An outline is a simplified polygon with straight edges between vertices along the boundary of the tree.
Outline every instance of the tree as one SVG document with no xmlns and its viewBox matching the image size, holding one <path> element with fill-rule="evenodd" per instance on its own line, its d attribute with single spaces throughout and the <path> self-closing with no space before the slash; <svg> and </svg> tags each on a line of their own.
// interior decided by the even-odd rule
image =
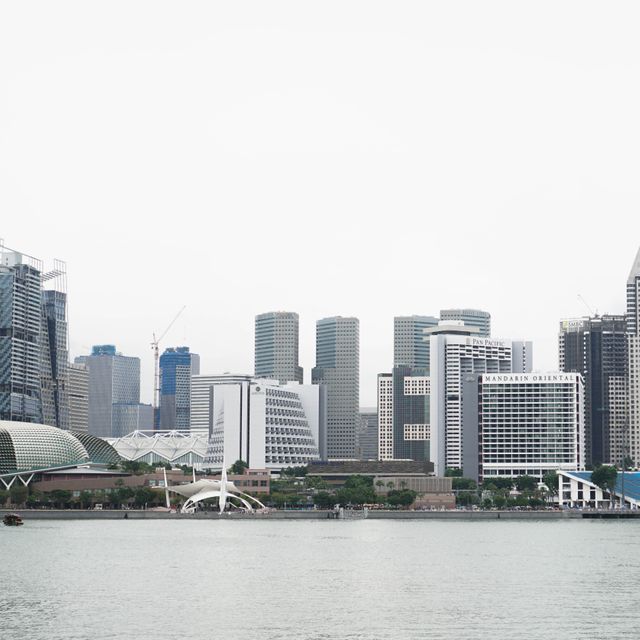
<svg viewBox="0 0 640 640">
<path fill-rule="evenodd" d="M 9 492 L 5 490 L 0 490 L 0 506 L 4 506 L 9 497 Z"/>
<path fill-rule="evenodd" d="M 321 509 L 331 509 L 335 505 L 337 501 L 335 496 L 325 491 L 322 491 L 313 496 L 314 504 Z"/>
<path fill-rule="evenodd" d="M 617 470 L 614 466 L 604 465 L 600 465 L 591 473 L 591 481 L 605 492 L 609 493 L 611 505 L 613 504 L 617 477 Z"/>
<path fill-rule="evenodd" d="M 507 501 L 505 497 L 502 495 L 496 495 L 493 499 L 493 503 L 496 508 L 498 509 L 502 509 L 504 508 Z"/>
<path fill-rule="evenodd" d="M 21 484 L 14 484 L 9 491 L 12 504 L 19 505 L 23 505 L 28 497 L 28 488 Z"/>
<path fill-rule="evenodd" d="M 238 458 L 232 465 L 229 470 L 229 473 L 235 475 L 244 475 L 245 471 L 248 467 L 248 464 L 244 461 Z"/>
<path fill-rule="evenodd" d="M 455 491 L 475 491 L 477 488 L 477 484 L 473 479 L 461 477 L 453 477 L 452 484 L 452 489 Z"/>
<path fill-rule="evenodd" d="M 458 468 L 447 468 L 445 471 L 445 477 L 462 477 L 463 475 L 463 470 Z"/>
<path fill-rule="evenodd" d="M 490 478 L 485 478 L 483 481 L 483 487 L 487 489 L 489 484 L 494 485 L 495 489 L 511 490 L 513 486 L 513 481 L 511 478 L 499 477 L 492 477 Z"/>
<path fill-rule="evenodd" d="M 153 502 L 156 496 L 156 492 L 149 488 L 150 487 L 143 486 L 137 487 L 134 491 L 134 503 L 139 509 L 149 503 Z"/>
<path fill-rule="evenodd" d="M 550 496 L 555 496 L 558 492 L 558 474 L 554 471 L 549 471 L 544 474 L 542 479 L 544 483 L 547 488 L 547 491 Z"/>
<path fill-rule="evenodd" d="M 394 490 L 389 492 L 387 496 L 387 503 L 393 506 L 403 506 L 407 507 L 414 503 L 417 496 L 417 493 L 414 491 L 406 489 L 400 490 Z"/>
<path fill-rule="evenodd" d="M 537 481 L 535 477 L 528 475 L 523 475 L 515 478 L 515 483 L 517 490 L 521 492 L 526 491 L 532 491 L 536 489 L 537 485 Z"/>
</svg>

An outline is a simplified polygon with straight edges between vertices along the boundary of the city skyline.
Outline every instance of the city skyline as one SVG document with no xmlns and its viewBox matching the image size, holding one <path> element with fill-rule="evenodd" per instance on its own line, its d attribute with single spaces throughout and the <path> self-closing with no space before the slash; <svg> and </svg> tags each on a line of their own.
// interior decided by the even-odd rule
<svg viewBox="0 0 640 640">
<path fill-rule="evenodd" d="M 640 159 L 630 152 L 640 144 L 640 88 L 628 80 L 640 74 L 640 46 L 629 20 L 570 2 L 553 8 L 553 21 L 517 6 L 465 4 L 464 20 L 454 6 L 414 5 L 386 10 L 377 4 L 356 2 L 342 8 L 339 24 L 318 9 L 252 5 L 250 27 L 242 28 L 248 13 L 241 6 L 203 7 L 197 22 L 185 14 L 170 15 L 142 3 L 131 9 L 126 24 L 111 15 L 88 21 L 88 31 L 75 28 L 76 11 L 41 4 L 37 21 L 22 4 L 5 8 L 0 54 L 13 63 L 0 68 L 4 99 L 0 101 L 0 166 L 3 170 L 0 238 L 39 257 L 62 257 L 69 266 L 71 357 L 83 354 L 91 344 L 117 341 L 123 351 L 142 357 L 143 401 L 151 402 L 153 359 L 147 351 L 153 332 L 165 328 L 183 304 L 188 307 L 162 346 L 186 344 L 203 356 L 202 370 L 252 372 L 253 317 L 271 309 L 288 309 L 300 315 L 300 364 L 309 372 L 313 365 L 315 320 L 335 314 L 360 318 L 362 404 L 375 404 L 376 373 L 388 370 L 393 357 L 391 330 L 394 315 L 436 315 L 439 309 L 470 307 L 490 310 L 494 335 L 534 341 L 537 369 L 556 369 L 557 318 L 588 315 L 578 293 L 602 313 L 624 313 L 624 279 L 640 238 Z M 580 227 L 580 242 L 574 242 L 577 220 L 608 222 Z M 149 12 L 155 13 L 158 29 L 148 29 Z M 202 295 L 207 283 L 214 283 L 213 295 Z"/>
</svg>

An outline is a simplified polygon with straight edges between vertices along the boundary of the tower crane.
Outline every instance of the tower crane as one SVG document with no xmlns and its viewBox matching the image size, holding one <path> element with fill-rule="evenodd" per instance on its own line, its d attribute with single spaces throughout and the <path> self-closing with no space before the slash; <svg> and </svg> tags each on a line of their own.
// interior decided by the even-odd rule
<svg viewBox="0 0 640 640">
<path fill-rule="evenodd" d="M 159 404 L 160 386 L 159 363 L 159 344 L 186 308 L 186 304 L 179 311 L 160 336 L 156 338 L 156 334 L 154 331 L 151 346 L 154 356 L 154 384 L 153 405 L 154 427 L 156 429 L 157 421 L 157 415 Z"/>
</svg>

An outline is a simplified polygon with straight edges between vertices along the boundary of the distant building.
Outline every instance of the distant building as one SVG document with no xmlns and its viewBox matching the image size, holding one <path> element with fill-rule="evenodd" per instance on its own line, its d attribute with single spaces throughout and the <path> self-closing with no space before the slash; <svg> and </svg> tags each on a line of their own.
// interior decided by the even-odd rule
<svg viewBox="0 0 640 640">
<path fill-rule="evenodd" d="M 325 389 L 318 385 L 303 385 L 293 382 L 281 385 L 278 381 L 229 375 L 208 381 L 208 396 L 206 413 L 209 417 L 209 446 L 205 463 L 205 467 L 215 469 L 239 459 L 244 460 L 250 467 L 276 469 L 305 465 L 326 455 L 326 402 Z M 206 376 L 195 376 L 192 389 L 200 394 Z"/>
<path fill-rule="evenodd" d="M 541 481 L 546 472 L 560 470 L 580 470 L 584 468 L 584 388 L 581 373 L 527 373 L 465 374 L 463 384 L 463 471 L 465 476 L 481 481 L 493 477 L 516 477 L 529 474 Z"/>
<path fill-rule="evenodd" d="M 316 328 L 316 365 L 312 373 L 313 384 L 321 384 L 327 389 L 327 451 L 329 459 L 353 459 L 356 454 L 356 431 L 359 419 L 359 322 L 357 318 L 340 316 L 318 320 Z"/>
<path fill-rule="evenodd" d="M 303 369 L 299 365 L 299 318 L 297 313 L 289 312 L 269 312 L 255 316 L 255 377 L 262 378 L 275 379 L 282 383 L 293 381 L 303 383 Z"/>
<path fill-rule="evenodd" d="M 458 321 L 462 321 L 465 325 L 478 328 L 478 335 L 481 337 L 491 337 L 491 314 L 485 311 L 474 309 L 447 309 L 440 312 L 440 320 L 445 322 Z"/>
<path fill-rule="evenodd" d="M 52 271 L 44 272 L 42 261 L 22 253 L 6 248 L 0 242 L 0 419 L 40 423 L 67 429 L 69 425 L 67 389 L 68 377 L 68 347 L 65 286 L 66 268 L 64 263 L 56 260 Z"/>
<path fill-rule="evenodd" d="M 377 460 L 378 456 L 378 418 L 376 408 L 362 408 L 359 415 L 360 419 L 356 435 L 356 450 L 357 458 L 361 460 Z"/>
<path fill-rule="evenodd" d="M 626 328 L 627 324 L 625 315 L 605 315 L 599 316 L 565 320 L 560 322 L 559 343 L 559 367 L 561 372 L 578 372 L 583 375 L 585 386 L 585 402 L 586 464 L 595 465 L 603 463 L 621 464 L 623 456 L 622 449 L 626 412 L 624 388 L 627 364 L 626 343 L 627 339 Z"/>
<path fill-rule="evenodd" d="M 69 401 L 69 426 L 70 430 L 80 432 L 88 432 L 89 412 L 89 375 L 87 367 L 83 364 L 77 363 L 71 363 L 69 366 L 69 383 L 67 388 Z"/>
<path fill-rule="evenodd" d="M 159 360 L 160 382 L 160 399 L 159 426 L 161 430 L 189 429 L 191 420 L 190 412 L 191 384 L 191 377 L 200 373 L 200 356 L 190 352 L 188 347 L 166 348 Z"/>
<path fill-rule="evenodd" d="M 381 461 L 393 460 L 393 378 L 392 374 L 386 373 L 380 373 L 377 377 L 377 404 L 378 426 L 378 459 Z"/>
<path fill-rule="evenodd" d="M 86 365 L 89 372 L 89 433 L 102 438 L 120 437 L 137 429 L 153 429 L 153 411 L 149 412 L 150 405 L 140 405 L 140 360 L 136 357 L 128 357 L 118 353 L 114 345 L 98 345 L 93 347 L 91 355 L 77 357 L 75 362 Z"/>
</svg>

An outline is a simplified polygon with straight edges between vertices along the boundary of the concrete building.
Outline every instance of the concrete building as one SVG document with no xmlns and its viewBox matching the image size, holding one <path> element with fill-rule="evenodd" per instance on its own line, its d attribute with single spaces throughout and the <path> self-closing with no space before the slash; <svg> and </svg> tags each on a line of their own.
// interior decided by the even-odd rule
<svg viewBox="0 0 640 640">
<path fill-rule="evenodd" d="M 293 381 L 303 384 L 303 369 L 299 365 L 299 318 L 297 313 L 289 312 L 270 312 L 255 316 L 255 377 L 260 378 L 276 379 L 282 383 Z"/>
<path fill-rule="evenodd" d="M 597 485 L 591 481 L 592 471 L 561 471 L 558 474 L 559 503 L 562 507 L 588 509 L 588 508 L 601 509 L 619 508 L 622 504 L 624 496 L 624 509 L 640 509 L 640 472 L 625 472 L 623 480 L 622 473 L 618 473 L 615 485 L 611 493 L 604 491 Z"/>
<path fill-rule="evenodd" d="M 444 475 L 446 468 L 463 468 L 463 431 L 462 386 L 465 375 L 492 373 L 529 373 L 532 366 L 532 342 L 501 340 L 479 337 L 478 327 L 469 327 L 458 321 L 442 322 L 436 327 L 425 330 L 425 338 L 430 340 L 431 362 L 429 385 L 430 401 L 430 421 L 414 437 L 429 440 L 429 456 L 435 465 L 436 475 Z"/>
<path fill-rule="evenodd" d="M 561 320 L 559 335 L 559 369 L 563 372 L 578 372 L 583 375 L 585 387 L 585 463 L 592 465 L 607 463 L 622 464 L 622 446 L 625 424 L 625 396 L 624 389 L 627 365 L 626 332 L 627 323 L 625 315 L 604 315 L 600 316 Z"/>
<path fill-rule="evenodd" d="M 190 352 L 189 347 L 166 348 L 159 360 L 160 382 L 160 396 L 159 429 L 164 430 L 184 430 L 190 428 L 191 418 L 190 414 L 191 386 L 192 376 L 200 373 L 200 356 Z"/>
<path fill-rule="evenodd" d="M 302 465 L 326 457 L 326 397 L 324 387 L 317 385 L 303 385 L 293 382 L 282 384 L 275 380 L 258 379 L 241 376 L 219 376 L 217 380 L 209 383 L 209 404 L 207 412 L 210 418 L 209 430 L 210 436 L 205 466 L 216 469 L 221 467 L 224 461 L 229 464 L 238 459 L 244 460 L 252 468 L 279 469 Z"/>
<path fill-rule="evenodd" d="M 636 467 L 640 464 L 640 250 L 639 250 L 632 266 L 627 282 L 627 345 L 628 367 L 628 436 L 623 446 Z"/>
<path fill-rule="evenodd" d="M 69 404 L 69 426 L 70 430 L 78 432 L 88 432 L 89 412 L 89 375 L 87 367 L 83 364 L 77 363 L 71 363 L 68 368 L 69 376 L 68 392 Z"/>
<path fill-rule="evenodd" d="M 463 387 L 463 474 L 480 482 L 491 477 L 517 477 L 523 475 L 535 476 L 540 482 L 547 471 L 568 470 L 578 471 L 584 468 L 585 443 L 584 420 L 584 387 L 581 373 L 532 373 L 466 374 Z"/>
<path fill-rule="evenodd" d="M 89 433 L 102 438 L 120 437 L 137 429 L 153 429 L 153 412 L 146 409 L 151 405 L 140 405 L 140 360 L 136 357 L 127 357 L 117 352 L 115 345 L 99 345 L 93 347 L 91 355 L 77 357 L 74 362 L 86 365 L 89 372 Z"/>
<path fill-rule="evenodd" d="M 327 451 L 329 459 L 353 459 L 356 454 L 356 432 L 359 419 L 359 322 L 357 318 L 340 316 L 318 320 L 316 330 L 316 365 L 312 373 L 312 383 L 323 385 L 327 391 Z"/>
<path fill-rule="evenodd" d="M 479 329 L 478 335 L 481 337 L 491 337 L 491 314 L 485 311 L 474 309 L 447 309 L 440 312 L 440 320 L 447 323 L 452 321 L 457 322 L 463 322 L 465 325 L 475 327 Z"/>
<path fill-rule="evenodd" d="M 42 423 L 65 429 L 69 428 L 67 386 L 68 342 L 66 308 L 66 268 L 63 262 L 55 260 L 53 271 L 44 272 L 42 261 L 17 251 L 9 249 L 0 243 L 0 419 L 16 421 Z"/>
<path fill-rule="evenodd" d="M 356 435 L 356 455 L 359 460 L 378 460 L 378 418 L 376 408 L 361 408 L 359 415 L 360 419 Z"/>
</svg>

